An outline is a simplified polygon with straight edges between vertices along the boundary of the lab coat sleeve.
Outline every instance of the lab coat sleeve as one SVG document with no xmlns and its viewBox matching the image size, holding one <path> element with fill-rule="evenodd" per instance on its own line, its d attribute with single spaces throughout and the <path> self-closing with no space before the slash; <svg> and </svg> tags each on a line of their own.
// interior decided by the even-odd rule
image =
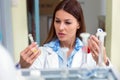
<svg viewBox="0 0 120 80">
<path fill-rule="evenodd" d="M 59 68 L 59 63 L 57 54 L 50 48 L 46 47 L 40 47 L 41 52 L 40 50 L 41 54 L 40 55 L 35 61 L 30 68 L 33 69 L 37 69 L 50 68 Z"/>
</svg>

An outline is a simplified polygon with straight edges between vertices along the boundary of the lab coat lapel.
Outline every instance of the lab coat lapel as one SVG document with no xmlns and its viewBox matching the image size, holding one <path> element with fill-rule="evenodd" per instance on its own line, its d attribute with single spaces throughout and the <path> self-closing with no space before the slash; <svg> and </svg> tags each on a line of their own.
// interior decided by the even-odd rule
<svg viewBox="0 0 120 80">
<path fill-rule="evenodd" d="M 82 50 L 81 49 L 74 55 L 71 67 L 73 68 L 77 68 L 81 66 L 82 62 Z"/>
<path fill-rule="evenodd" d="M 50 48 L 46 50 L 51 54 L 48 54 L 47 59 L 47 66 L 50 68 L 59 68 L 59 62 L 57 54 L 51 49 Z"/>
<path fill-rule="evenodd" d="M 59 66 L 59 62 L 58 64 L 59 60 L 58 62 L 58 56 L 56 54 L 52 54 L 48 56 L 47 57 L 47 63 L 50 68 L 58 68 Z"/>
</svg>

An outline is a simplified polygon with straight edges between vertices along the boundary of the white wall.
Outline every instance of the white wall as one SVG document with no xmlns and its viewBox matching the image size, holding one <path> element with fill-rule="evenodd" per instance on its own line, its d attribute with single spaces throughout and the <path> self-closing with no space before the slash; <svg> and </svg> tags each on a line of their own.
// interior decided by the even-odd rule
<svg viewBox="0 0 120 80">
<path fill-rule="evenodd" d="M 17 62 L 19 58 L 21 50 L 22 51 L 26 46 L 27 48 L 28 42 L 28 34 L 27 23 L 27 19 L 26 4 L 26 0 L 19 0 L 17 4 L 18 5 L 12 6 L 12 18 L 13 32 L 14 47 L 15 62 Z"/>
<path fill-rule="evenodd" d="M 120 0 L 112 0 L 112 28 L 111 32 L 112 30 L 111 41 L 111 59 L 113 64 L 118 68 L 119 68 L 119 72 L 120 70 L 120 34 L 119 36 L 120 32 L 119 34 L 120 30 Z"/>
<path fill-rule="evenodd" d="M 106 48 L 112 63 L 114 66 L 115 67 L 120 70 L 120 61 L 119 63 L 120 59 L 120 34 L 119 36 L 120 28 L 120 0 L 107 0 L 107 11 L 106 26 L 107 35 L 106 42 Z"/>
<path fill-rule="evenodd" d="M 88 32 L 92 34 L 95 34 L 98 27 L 98 16 L 103 15 L 105 15 L 105 5 L 106 7 L 105 2 L 107 0 L 79 0 L 80 2 L 83 1 L 84 2 L 83 9 L 85 19 L 87 31 Z"/>
</svg>

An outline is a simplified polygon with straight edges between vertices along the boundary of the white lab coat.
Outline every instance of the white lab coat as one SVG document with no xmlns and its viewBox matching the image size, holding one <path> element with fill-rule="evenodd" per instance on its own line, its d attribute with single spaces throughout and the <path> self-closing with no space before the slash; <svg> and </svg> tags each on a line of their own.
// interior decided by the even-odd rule
<svg viewBox="0 0 120 80">
<path fill-rule="evenodd" d="M 44 47 L 40 47 L 41 54 L 40 55 L 35 61 L 30 68 L 35 69 L 51 68 L 59 68 L 59 63 L 58 56 L 51 48 L 47 47 L 48 48 Z M 81 49 L 74 55 L 72 63 L 71 68 L 77 68 L 81 66 L 82 62 L 82 50 Z M 90 52 L 87 56 L 87 63 L 89 66 L 90 67 L 95 67 L 96 65 L 96 63 L 92 57 L 91 53 Z"/>
</svg>

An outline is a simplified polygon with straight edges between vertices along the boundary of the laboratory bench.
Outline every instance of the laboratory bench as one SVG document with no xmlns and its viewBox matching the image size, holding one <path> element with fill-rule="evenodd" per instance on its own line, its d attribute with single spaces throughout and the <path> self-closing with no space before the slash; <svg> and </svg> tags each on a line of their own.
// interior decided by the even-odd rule
<svg viewBox="0 0 120 80">
<path fill-rule="evenodd" d="M 44 69 L 40 70 L 34 69 L 19 69 L 18 71 L 19 75 L 21 75 L 24 79 L 25 80 L 120 80 L 120 75 L 115 69 L 111 68 L 107 68 L 95 67 L 97 68 L 88 69 L 84 68 L 80 68 L 79 70 L 79 68 L 75 69 L 71 68 L 70 69 L 66 68 L 60 69 Z"/>
</svg>

